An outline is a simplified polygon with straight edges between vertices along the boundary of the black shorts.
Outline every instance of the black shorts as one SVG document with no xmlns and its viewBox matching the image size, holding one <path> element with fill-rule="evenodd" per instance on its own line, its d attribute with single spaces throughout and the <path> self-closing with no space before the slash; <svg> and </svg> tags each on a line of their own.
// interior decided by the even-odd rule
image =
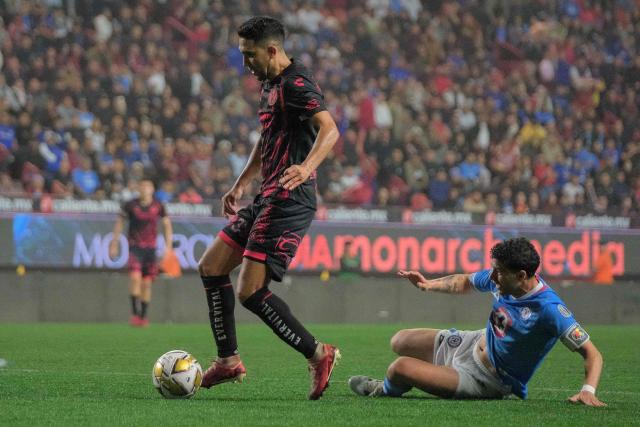
<svg viewBox="0 0 640 427">
<path fill-rule="evenodd" d="M 218 234 L 220 238 L 249 259 L 266 264 L 269 268 L 273 279 L 277 281 L 281 281 L 315 215 L 315 209 L 309 207 L 292 200 L 274 200 L 269 198 L 265 199 L 258 195 L 250 205 L 239 210 L 236 217 Z"/>
<path fill-rule="evenodd" d="M 140 272 L 143 278 L 148 278 L 153 280 L 158 274 L 158 265 L 156 261 L 156 248 L 144 248 L 133 246 L 129 247 L 129 248 L 129 255 L 128 264 L 130 272 Z"/>
</svg>

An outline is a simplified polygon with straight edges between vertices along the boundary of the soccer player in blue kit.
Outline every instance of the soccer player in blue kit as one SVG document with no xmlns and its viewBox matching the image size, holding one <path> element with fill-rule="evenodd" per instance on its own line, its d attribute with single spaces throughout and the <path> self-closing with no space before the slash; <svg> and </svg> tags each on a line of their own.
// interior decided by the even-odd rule
<svg viewBox="0 0 640 427">
<path fill-rule="evenodd" d="M 427 329 L 408 329 L 397 332 L 391 339 L 392 350 L 400 356 L 389 367 L 384 381 L 360 375 L 349 378 L 349 386 L 356 394 L 375 397 L 384 396 L 399 397 L 414 387 L 439 397 L 459 399 L 471 398 L 498 399 L 513 394 L 523 399 L 527 397 L 527 383 L 558 339 L 571 351 L 576 351 L 584 358 L 585 376 L 582 389 L 568 399 L 572 402 L 593 406 L 607 406 L 595 396 L 603 364 L 602 356 L 585 331 L 559 297 L 536 272 L 540 263 L 539 256 L 529 239 L 518 237 L 497 244 L 491 249 L 492 268 L 471 274 L 456 274 L 429 281 L 416 271 L 399 271 L 399 276 L 407 279 L 420 290 L 450 293 L 466 293 L 474 289 L 481 292 L 490 292 L 493 297 L 493 306 L 486 328 L 478 331 L 467 331 Z"/>
</svg>

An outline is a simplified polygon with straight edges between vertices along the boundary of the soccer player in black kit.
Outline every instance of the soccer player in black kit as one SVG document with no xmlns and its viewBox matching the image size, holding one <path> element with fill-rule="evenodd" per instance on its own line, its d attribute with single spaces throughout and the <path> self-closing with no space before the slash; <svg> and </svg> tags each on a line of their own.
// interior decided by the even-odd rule
<svg viewBox="0 0 640 427">
<path fill-rule="evenodd" d="M 133 326 L 144 327 L 148 326 L 147 308 L 151 298 L 151 286 L 158 273 L 158 266 L 156 260 L 156 254 L 157 226 L 160 219 L 162 221 L 166 246 L 166 250 L 172 249 L 172 224 L 166 213 L 164 205 L 154 198 L 154 183 L 150 180 L 146 179 L 139 182 L 140 197 L 124 204 L 118 218 L 115 223 L 112 238 L 109 249 L 109 254 L 112 259 L 116 257 L 118 251 L 119 237 L 123 229 L 123 224 L 126 219 L 129 224 L 128 233 L 129 255 L 128 263 L 130 280 L 130 294 L 132 305 L 132 315 L 129 322 Z"/>
<path fill-rule="evenodd" d="M 199 271 L 206 293 L 211 326 L 218 353 L 217 358 L 203 376 L 202 386 L 206 388 L 225 382 L 240 381 L 247 375 L 237 348 L 234 312 L 235 298 L 229 274 L 236 266 L 241 265 L 237 286 L 238 297 L 242 305 L 255 314 L 283 341 L 307 358 L 311 375 L 310 400 L 319 399 L 328 385 L 333 368 L 341 355 L 335 346 L 318 342 L 294 316 L 287 304 L 268 288 L 270 280 L 280 281 L 310 225 L 316 211 L 316 169 L 333 147 L 339 136 L 334 120 L 326 109 L 321 91 L 310 73 L 297 59 L 288 57 L 283 49 L 284 27 L 279 21 L 268 17 L 253 17 L 238 27 L 239 47 L 244 59 L 244 64 L 261 83 L 259 117 L 262 127 L 261 138 L 252 151 L 244 169 L 231 189 L 222 198 L 224 215 L 232 218 L 203 255 L 199 263 Z M 247 185 L 261 172 L 262 183 L 259 193 L 248 207 L 237 210 L 237 204 Z"/>
</svg>

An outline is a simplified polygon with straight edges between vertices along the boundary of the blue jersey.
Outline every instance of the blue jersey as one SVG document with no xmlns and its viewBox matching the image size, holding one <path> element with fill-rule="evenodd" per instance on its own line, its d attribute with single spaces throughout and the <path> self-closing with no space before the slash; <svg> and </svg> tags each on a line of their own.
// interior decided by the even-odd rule
<svg viewBox="0 0 640 427">
<path fill-rule="evenodd" d="M 556 293 L 536 274 L 539 283 L 532 291 L 518 298 L 501 295 L 491 277 L 492 270 L 488 269 L 471 274 L 470 280 L 475 289 L 482 292 L 492 292 L 494 300 L 491 314 L 487 323 L 486 334 L 487 347 L 489 358 L 503 381 L 511 387 L 512 393 L 523 399 L 527 397 L 527 383 L 544 358 L 559 338 L 573 352 L 589 340 L 589 336 L 581 327 Z"/>
</svg>

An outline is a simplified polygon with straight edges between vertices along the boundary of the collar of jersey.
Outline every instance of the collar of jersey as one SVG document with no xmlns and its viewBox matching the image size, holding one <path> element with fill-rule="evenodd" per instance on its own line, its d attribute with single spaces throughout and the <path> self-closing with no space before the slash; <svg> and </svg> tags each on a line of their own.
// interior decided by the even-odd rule
<svg viewBox="0 0 640 427">
<path fill-rule="evenodd" d="M 295 67 L 296 62 L 294 58 L 293 57 L 289 58 L 291 62 L 291 63 L 278 75 L 283 77 L 292 72 Z"/>
<path fill-rule="evenodd" d="M 519 297 L 512 297 L 516 300 L 522 300 L 526 299 L 530 297 L 541 290 L 544 286 L 544 284 L 538 278 L 538 284 L 531 290 L 525 294 Z"/>
</svg>

